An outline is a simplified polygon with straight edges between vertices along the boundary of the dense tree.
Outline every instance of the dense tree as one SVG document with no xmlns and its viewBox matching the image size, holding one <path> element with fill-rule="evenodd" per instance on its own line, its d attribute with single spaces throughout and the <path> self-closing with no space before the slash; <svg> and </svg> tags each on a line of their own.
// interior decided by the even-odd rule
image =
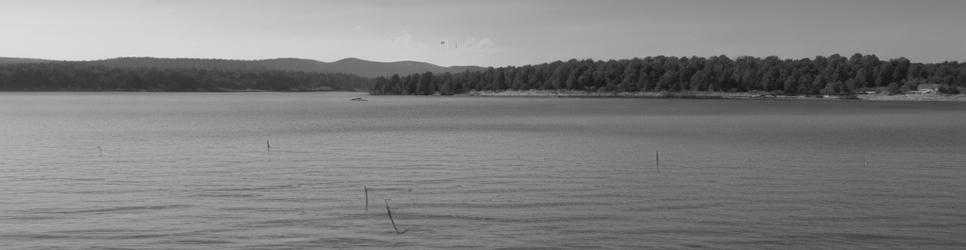
<svg viewBox="0 0 966 250">
<path fill-rule="evenodd" d="M 253 70 L 228 71 L 200 69 L 120 68 L 98 65 L 89 65 L 67 62 L 51 63 L 10 64 L 0 66 L 0 90 L 11 91 L 72 91 L 76 90 L 93 91 L 228 91 L 249 90 L 294 91 L 342 90 L 347 91 L 370 89 L 371 79 L 347 74 L 314 73 L 287 71 Z M 376 86 L 384 87 L 391 86 L 388 79 Z M 393 89 L 381 89 L 377 91 L 399 92 Z"/>
<path fill-rule="evenodd" d="M 732 59 L 725 56 L 718 56 L 707 58 L 662 56 L 604 61 L 582 60 L 557 61 L 545 64 L 492 68 L 481 71 L 439 74 L 425 73 L 369 79 L 352 75 L 252 69 L 222 70 L 195 68 L 157 68 L 115 67 L 102 65 L 64 62 L 44 62 L 0 65 L 0 90 L 92 90 L 129 91 L 137 90 L 160 91 L 224 91 L 247 90 L 296 91 L 334 90 L 368 90 L 373 94 L 401 94 L 408 95 L 455 94 L 484 90 L 531 90 L 641 91 L 759 91 L 792 94 L 838 94 L 858 92 L 868 88 L 883 88 L 894 94 L 915 89 L 921 83 L 936 83 L 944 86 L 944 93 L 952 93 L 966 86 L 966 65 L 957 62 L 929 63 L 914 63 L 905 58 L 882 61 L 874 55 L 855 54 L 847 58 L 836 54 L 829 56 L 793 60 L 774 57 L 758 58 L 745 56 Z"/>
<path fill-rule="evenodd" d="M 732 59 L 722 55 L 709 58 L 661 56 L 620 60 L 598 61 L 572 59 L 566 62 L 558 61 L 550 63 L 512 67 L 491 68 L 485 71 L 438 75 L 426 73 L 404 77 L 379 78 L 371 90 L 371 94 L 455 94 L 478 90 L 528 90 L 532 89 L 555 90 L 616 91 L 759 91 L 793 94 L 842 94 L 853 93 L 866 88 L 884 88 L 888 86 L 895 88 L 914 89 L 921 83 L 937 83 L 950 87 L 966 87 L 966 64 L 951 62 L 933 64 L 913 63 L 904 58 L 881 61 L 875 55 L 863 55 L 857 53 L 847 58 L 836 54 L 803 59 L 780 59 L 776 57 L 757 58 L 744 56 Z M 430 83 L 438 85 L 426 89 L 437 89 L 431 93 L 424 91 L 403 91 L 408 78 L 438 77 Z"/>
</svg>

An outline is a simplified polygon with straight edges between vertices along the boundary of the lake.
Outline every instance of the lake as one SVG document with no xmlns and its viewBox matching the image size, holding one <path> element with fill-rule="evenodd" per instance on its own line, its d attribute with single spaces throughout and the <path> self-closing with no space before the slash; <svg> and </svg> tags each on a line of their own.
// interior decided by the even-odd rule
<svg viewBox="0 0 966 250">
<path fill-rule="evenodd" d="M 837 248 L 964 249 L 966 238 L 966 103 L 918 102 L 706 100 L 368 96 L 358 93 L 0 93 L 0 243 L 9 249 L 196 249 L 365 248 L 438 249 L 560 248 L 579 249 L 699 248 L 730 249 Z M 388 201 L 396 227 L 405 233 L 397 234 L 386 213 Z M 348 101 L 361 95 L 367 102 Z"/>
</svg>

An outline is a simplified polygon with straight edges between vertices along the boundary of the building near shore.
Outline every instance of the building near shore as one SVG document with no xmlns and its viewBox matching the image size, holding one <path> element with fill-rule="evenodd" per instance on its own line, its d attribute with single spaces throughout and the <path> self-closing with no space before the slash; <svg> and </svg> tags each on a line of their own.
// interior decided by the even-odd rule
<svg viewBox="0 0 966 250">
<path fill-rule="evenodd" d="M 919 84 L 916 92 L 919 94 L 934 94 L 939 92 L 940 85 L 938 84 L 933 83 L 929 83 L 927 84 Z"/>
</svg>

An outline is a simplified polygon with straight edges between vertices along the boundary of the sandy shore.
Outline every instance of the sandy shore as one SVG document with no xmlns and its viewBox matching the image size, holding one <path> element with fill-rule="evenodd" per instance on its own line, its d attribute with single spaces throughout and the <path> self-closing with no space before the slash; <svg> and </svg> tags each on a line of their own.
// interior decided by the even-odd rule
<svg viewBox="0 0 966 250">
<path fill-rule="evenodd" d="M 473 91 L 469 93 L 457 95 L 463 96 L 506 97 L 563 97 L 586 98 L 667 98 L 690 99 L 747 99 L 816 100 L 857 100 L 880 101 L 966 101 L 966 95 L 914 94 L 888 95 L 884 94 L 867 94 L 851 96 L 795 96 L 773 95 L 765 93 L 735 92 L 701 92 L 697 91 L 677 92 L 595 92 L 564 90 L 528 90 L 524 91 L 512 90 L 505 91 Z"/>
</svg>

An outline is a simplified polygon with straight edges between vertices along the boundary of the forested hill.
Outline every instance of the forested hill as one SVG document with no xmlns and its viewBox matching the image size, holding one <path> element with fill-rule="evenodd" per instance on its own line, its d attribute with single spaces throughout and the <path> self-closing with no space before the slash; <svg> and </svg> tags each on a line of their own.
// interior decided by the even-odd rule
<svg viewBox="0 0 966 250">
<path fill-rule="evenodd" d="M 337 72 L 354 74 L 368 77 L 389 76 L 393 74 L 398 74 L 402 75 L 429 72 L 436 73 L 459 73 L 467 71 L 482 71 L 486 68 L 475 66 L 456 66 L 444 67 L 424 62 L 412 61 L 382 62 L 376 62 L 364 60 L 356 58 L 347 58 L 327 64 L 324 72 Z"/>
<path fill-rule="evenodd" d="M 145 67 L 116 67 L 80 62 L 44 62 L 0 64 L 0 90 L 5 91 L 326 91 L 331 90 L 354 91 L 363 91 L 370 88 L 371 79 L 355 75 L 340 73 L 321 73 L 244 68 L 220 69 Z"/>
<path fill-rule="evenodd" d="M 22 58 L 4 57 L 0 57 L 0 65 L 13 64 L 37 63 L 48 62 L 50 62 L 48 60 L 40 59 Z"/>
<path fill-rule="evenodd" d="M 873 55 L 854 54 L 850 57 L 835 55 L 801 59 L 782 59 L 773 56 L 764 58 L 748 57 L 731 58 L 724 56 L 706 58 L 698 57 L 671 57 L 663 56 L 606 61 L 574 60 L 516 67 L 491 68 L 485 71 L 441 74 L 429 72 L 376 78 L 370 94 L 428 95 L 437 93 L 445 95 L 464 93 L 475 90 L 578 90 L 604 92 L 669 91 L 729 91 L 733 92 L 766 91 L 778 94 L 799 95 L 822 94 L 847 94 L 863 90 L 876 88 L 893 93 L 916 89 L 920 83 L 936 83 L 948 90 L 966 86 L 966 63 L 951 62 L 935 63 L 916 63 L 904 58 L 881 60 Z"/>
<path fill-rule="evenodd" d="M 87 61 L 57 61 L 38 59 L 0 57 L 0 90 L 13 91 L 74 90 L 95 91 L 108 90 L 131 91 L 147 90 L 154 91 L 235 91 L 252 90 L 297 91 L 339 90 L 348 91 L 365 91 L 370 89 L 370 77 L 428 72 L 447 73 L 484 70 L 480 67 L 466 66 L 443 67 L 428 63 L 411 61 L 391 62 L 376 62 L 353 58 L 349 58 L 329 63 L 305 59 L 289 58 L 258 60 L 240 60 L 132 57 Z"/>
<path fill-rule="evenodd" d="M 265 70 L 288 71 L 298 71 L 320 73 L 339 73 L 352 74 L 367 77 L 388 76 L 394 74 L 408 74 L 428 72 L 439 73 L 454 73 L 466 71 L 476 71 L 483 70 L 483 68 L 471 66 L 462 66 L 444 67 L 428 63 L 411 61 L 389 62 L 380 62 L 370 61 L 354 58 L 348 58 L 330 63 L 306 59 L 288 58 L 257 60 L 196 59 L 184 58 L 125 57 L 119 58 L 83 62 L 89 64 L 123 68 L 159 68 L 225 70 Z"/>
</svg>

